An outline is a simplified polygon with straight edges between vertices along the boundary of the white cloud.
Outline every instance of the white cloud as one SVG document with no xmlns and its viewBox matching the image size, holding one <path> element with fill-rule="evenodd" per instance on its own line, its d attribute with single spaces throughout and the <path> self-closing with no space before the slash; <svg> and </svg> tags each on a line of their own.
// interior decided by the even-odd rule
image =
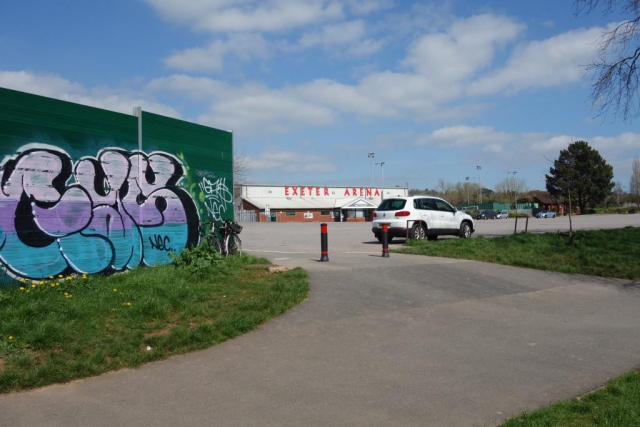
<svg viewBox="0 0 640 427">
<path fill-rule="evenodd" d="M 172 107 L 143 98 L 134 93 L 101 87 L 88 89 L 83 86 L 53 74 L 38 74 L 25 71 L 0 71 L 0 86 L 7 88 L 77 103 L 127 114 L 131 114 L 134 107 L 141 106 L 144 110 L 171 117 L 180 118 L 181 114 Z"/>
<path fill-rule="evenodd" d="M 323 27 L 321 31 L 315 32 L 308 32 L 302 35 L 298 43 L 301 48 L 307 48 L 319 45 L 325 47 L 348 44 L 361 40 L 365 34 L 365 25 L 363 20 L 355 20 L 334 24 L 330 24 Z"/>
<path fill-rule="evenodd" d="M 370 55 L 379 51 L 385 44 L 385 40 L 376 40 L 369 38 L 365 38 L 366 34 L 366 28 L 364 20 L 356 20 L 326 25 L 317 31 L 310 31 L 303 34 L 298 41 L 292 48 L 292 50 L 301 50 L 316 47 L 320 47 L 329 51 L 333 54 L 340 53 L 345 53 L 351 56 L 363 56 Z"/>
<path fill-rule="evenodd" d="M 523 25 L 515 22 L 507 17 L 483 14 L 454 22 L 446 32 L 425 35 L 416 41 L 411 48 L 404 64 L 413 69 L 419 74 L 441 82 L 459 82 L 464 79 L 471 77 L 473 73 L 489 65 L 494 58 L 497 48 L 514 39 L 524 29 Z"/>
<path fill-rule="evenodd" d="M 259 156 L 249 156 L 247 163 L 249 169 L 254 171 L 275 169 L 285 173 L 333 173 L 338 171 L 338 167 L 327 157 L 317 155 L 297 153 L 290 151 L 269 151 L 261 153 Z"/>
<path fill-rule="evenodd" d="M 341 4 L 334 1 L 314 0 L 173 0 L 147 0 L 166 20 L 190 26 L 196 29 L 215 33 L 240 31 L 263 32 L 275 32 L 289 30 L 343 17 L 343 9 Z"/>
<path fill-rule="evenodd" d="M 393 1 L 389 0 L 347 0 L 346 2 L 351 12 L 357 15 L 365 15 L 374 12 L 382 10 L 389 9 L 394 7 Z"/>
<path fill-rule="evenodd" d="M 268 55 L 268 50 L 269 44 L 262 36 L 253 34 L 239 34 L 230 36 L 227 40 L 215 40 L 205 47 L 200 47 L 183 50 L 175 53 L 165 59 L 165 63 L 168 67 L 188 71 L 220 71 L 223 69 L 224 57 L 230 55 L 246 61 L 255 57 L 266 58 Z"/>
<path fill-rule="evenodd" d="M 555 87 L 579 81 L 585 76 L 585 70 L 581 66 L 590 63 L 597 51 L 596 41 L 606 29 L 599 27 L 569 31 L 541 41 L 533 41 L 516 48 L 507 62 L 506 66 L 472 83 L 468 92 L 473 95 L 482 95 L 505 91 L 512 93 L 532 87 Z"/>
<path fill-rule="evenodd" d="M 414 145 L 429 146 L 454 147 L 463 147 L 475 145 L 484 145 L 489 144 L 491 151 L 500 151 L 501 144 L 509 141 L 513 139 L 513 135 L 502 132 L 497 132 L 494 128 L 487 126 L 474 127 L 463 125 L 455 126 L 438 129 L 429 134 L 418 136 Z"/>
</svg>

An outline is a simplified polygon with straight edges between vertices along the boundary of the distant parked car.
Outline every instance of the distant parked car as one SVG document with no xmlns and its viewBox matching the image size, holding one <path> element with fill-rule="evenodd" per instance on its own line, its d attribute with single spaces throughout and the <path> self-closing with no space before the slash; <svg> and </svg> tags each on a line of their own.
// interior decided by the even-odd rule
<svg viewBox="0 0 640 427">
<path fill-rule="evenodd" d="M 497 212 L 493 210 L 483 210 L 477 215 L 476 219 L 480 220 L 481 219 L 496 219 L 497 217 Z"/>
<path fill-rule="evenodd" d="M 510 216 L 509 215 L 508 211 L 502 210 L 498 210 L 496 213 L 496 218 L 499 219 L 506 219 Z"/>
<path fill-rule="evenodd" d="M 548 210 L 544 209 L 546 210 L 542 210 L 535 214 L 536 218 L 554 218 L 556 217 L 556 213 L 552 211 Z"/>
</svg>

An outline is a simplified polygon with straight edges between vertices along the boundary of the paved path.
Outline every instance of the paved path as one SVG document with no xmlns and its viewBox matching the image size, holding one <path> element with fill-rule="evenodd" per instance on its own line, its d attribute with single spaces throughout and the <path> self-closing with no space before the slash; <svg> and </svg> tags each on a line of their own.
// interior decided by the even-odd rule
<svg viewBox="0 0 640 427">
<path fill-rule="evenodd" d="M 0 425 L 15 426 L 370 426 L 457 426 L 492 425 L 511 414 L 589 391 L 640 362 L 640 283 L 565 275 L 466 261 L 393 254 L 386 260 L 376 255 L 379 246 L 360 241 L 360 251 L 342 250 L 337 245 L 350 227 L 330 227 L 330 263 L 319 263 L 312 249 L 319 236 L 305 248 L 294 235 L 256 224 L 246 227 L 243 236 L 247 248 L 265 237 L 282 253 L 260 252 L 284 265 L 305 267 L 310 273 L 312 287 L 309 299 L 284 315 L 246 335 L 210 349 L 69 384 L 47 387 L 36 391 L 0 396 Z"/>
</svg>

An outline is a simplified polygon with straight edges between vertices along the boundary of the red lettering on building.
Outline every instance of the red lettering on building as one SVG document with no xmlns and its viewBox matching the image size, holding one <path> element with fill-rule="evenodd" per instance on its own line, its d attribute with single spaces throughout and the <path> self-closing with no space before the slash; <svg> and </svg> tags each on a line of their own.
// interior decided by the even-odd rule
<svg viewBox="0 0 640 427">
<path fill-rule="evenodd" d="M 362 197 L 364 194 L 363 188 L 358 189 L 360 190 L 359 195 Z"/>
<path fill-rule="evenodd" d="M 346 188 L 345 191 L 344 196 L 350 196 L 349 189 L 350 188 Z"/>
<path fill-rule="evenodd" d="M 375 193 L 374 195 L 376 196 L 380 196 L 380 193 L 378 189 L 377 190 L 376 188 Z"/>
<path fill-rule="evenodd" d="M 300 194 L 301 196 L 305 196 L 305 192 L 306 188 L 305 187 L 301 187 L 300 190 Z"/>
<path fill-rule="evenodd" d="M 316 196 L 320 196 L 320 188 L 318 187 L 316 187 Z"/>
<path fill-rule="evenodd" d="M 309 195 L 312 196 L 313 194 L 313 187 L 308 187 L 309 191 Z"/>
<path fill-rule="evenodd" d="M 285 196 L 289 196 L 289 187 L 287 186 L 285 186 Z"/>
<path fill-rule="evenodd" d="M 356 188 L 352 188 L 352 194 L 353 196 L 357 196 L 357 190 Z"/>
<path fill-rule="evenodd" d="M 324 187 L 324 196 L 329 196 L 329 191 L 327 187 Z"/>
<path fill-rule="evenodd" d="M 293 193 L 293 195 L 298 195 L 298 187 L 294 187 L 296 186 L 292 187 Z"/>
<path fill-rule="evenodd" d="M 367 196 L 371 196 L 372 192 L 371 188 L 367 188 L 369 189 L 366 189 L 365 195 Z"/>
</svg>

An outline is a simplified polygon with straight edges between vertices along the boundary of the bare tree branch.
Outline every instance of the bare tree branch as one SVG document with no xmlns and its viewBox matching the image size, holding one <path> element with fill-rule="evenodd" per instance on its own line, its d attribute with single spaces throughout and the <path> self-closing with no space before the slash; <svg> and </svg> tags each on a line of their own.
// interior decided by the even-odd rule
<svg viewBox="0 0 640 427">
<path fill-rule="evenodd" d="M 599 59 L 585 66 L 587 70 L 594 73 L 594 81 L 591 94 L 592 108 L 598 112 L 596 116 L 604 116 L 612 109 L 615 116 L 619 116 L 627 123 L 640 116 L 640 76 L 638 69 L 640 58 L 640 0 L 575 0 L 576 8 L 576 15 L 583 13 L 587 14 L 595 10 L 600 3 L 604 3 L 604 15 L 611 14 L 620 7 L 622 14 L 632 14 L 631 18 L 617 25 L 613 30 L 604 32 L 597 42 L 599 49 Z"/>
</svg>

